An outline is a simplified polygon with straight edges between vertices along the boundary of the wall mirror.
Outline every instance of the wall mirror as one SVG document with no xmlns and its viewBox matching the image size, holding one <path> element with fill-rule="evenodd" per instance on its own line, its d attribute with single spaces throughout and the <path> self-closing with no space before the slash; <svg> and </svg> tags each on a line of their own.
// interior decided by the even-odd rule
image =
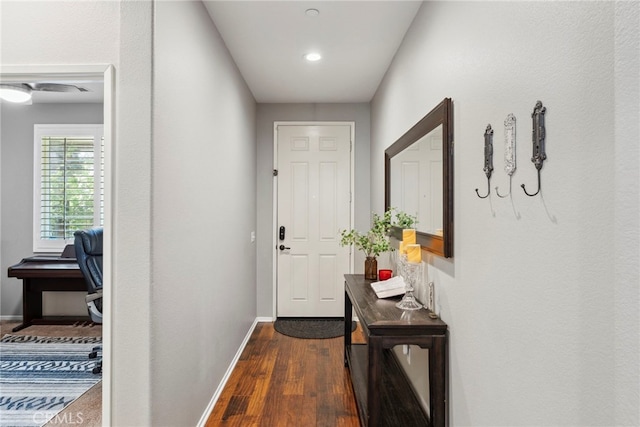
<svg viewBox="0 0 640 427">
<path fill-rule="evenodd" d="M 416 227 L 417 242 L 426 250 L 444 257 L 453 257 L 453 115 L 451 98 L 446 98 L 389 147 L 385 151 L 385 208 L 394 207 L 419 218 Z M 401 241 L 402 237 L 401 229 L 394 228 L 390 234 Z"/>
</svg>

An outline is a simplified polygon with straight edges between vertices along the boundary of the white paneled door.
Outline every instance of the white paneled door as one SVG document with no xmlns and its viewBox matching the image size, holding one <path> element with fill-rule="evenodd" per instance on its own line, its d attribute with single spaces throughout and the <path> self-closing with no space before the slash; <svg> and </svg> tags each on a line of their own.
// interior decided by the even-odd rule
<svg viewBox="0 0 640 427">
<path fill-rule="evenodd" d="M 440 126 L 391 159 L 393 165 L 391 174 L 391 193 L 398 196 L 392 200 L 392 205 L 402 211 L 417 217 L 420 229 L 433 234 L 438 234 L 438 230 L 443 228 L 442 205 L 443 196 L 442 189 L 442 127 Z"/>
<path fill-rule="evenodd" d="M 349 272 L 349 248 L 339 246 L 339 230 L 350 228 L 351 125 L 277 125 L 277 222 L 278 226 L 276 250 L 277 254 L 277 316 L 282 317 L 342 317 L 344 313 L 344 274 Z"/>
</svg>

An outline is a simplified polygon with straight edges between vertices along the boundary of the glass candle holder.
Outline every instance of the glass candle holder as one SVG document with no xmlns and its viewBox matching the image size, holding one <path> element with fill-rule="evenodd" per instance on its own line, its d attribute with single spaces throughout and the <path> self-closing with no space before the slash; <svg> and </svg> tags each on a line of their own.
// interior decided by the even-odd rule
<svg viewBox="0 0 640 427">
<path fill-rule="evenodd" d="M 416 310 L 424 307 L 415 298 L 414 293 L 415 285 L 418 283 L 422 276 L 422 263 L 416 263 L 408 262 L 408 261 L 405 255 L 399 257 L 398 271 L 405 281 L 405 293 L 401 301 L 396 304 L 397 307 L 403 310 Z"/>
</svg>

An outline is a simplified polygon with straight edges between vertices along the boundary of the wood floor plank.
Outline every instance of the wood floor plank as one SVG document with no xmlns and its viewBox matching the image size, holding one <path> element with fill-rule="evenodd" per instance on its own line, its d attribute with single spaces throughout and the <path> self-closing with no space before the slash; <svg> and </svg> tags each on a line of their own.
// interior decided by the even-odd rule
<svg viewBox="0 0 640 427">
<path fill-rule="evenodd" d="M 305 361 L 308 357 L 313 357 L 315 350 L 314 346 L 306 346 L 303 340 L 295 340 L 290 342 L 289 351 L 285 354 L 281 354 L 282 358 L 287 360 L 287 369 L 283 393 L 286 395 L 304 395 Z M 296 355 L 302 356 L 304 357 L 296 357 Z"/>
<path fill-rule="evenodd" d="M 298 426 L 355 427 L 359 426 L 358 414 L 343 356 L 343 341 L 342 337 L 322 340 L 308 339 L 298 339 L 282 335 L 274 330 L 272 323 L 258 323 L 205 426 L 242 426 L 277 427 Z"/>
</svg>

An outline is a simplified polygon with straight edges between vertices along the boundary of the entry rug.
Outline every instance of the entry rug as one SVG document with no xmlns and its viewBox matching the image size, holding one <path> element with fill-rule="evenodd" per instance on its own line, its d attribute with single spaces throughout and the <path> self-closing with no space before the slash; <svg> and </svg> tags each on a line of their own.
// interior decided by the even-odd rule
<svg viewBox="0 0 640 427">
<path fill-rule="evenodd" d="M 345 327 L 344 318 L 277 318 L 274 324 L 274 329 L 281 334 L 296 338 L 313 339 L 324 339 L 344 336 L 344 331 Z M 356 330 L 356 322 L 352 322 L 352 331 Z"/>
<path fill-rule="evenodd" d="M 89 359 L 88 355 L 94 347 L 101 344 L 101 337 L 49 337 L 6 335 L 0 341 L 0 427 L 35 426 L 44 425 L 68 405 L 101 380 L 101 375 L 91 373 L 97 359 Z"/>
</svg>

